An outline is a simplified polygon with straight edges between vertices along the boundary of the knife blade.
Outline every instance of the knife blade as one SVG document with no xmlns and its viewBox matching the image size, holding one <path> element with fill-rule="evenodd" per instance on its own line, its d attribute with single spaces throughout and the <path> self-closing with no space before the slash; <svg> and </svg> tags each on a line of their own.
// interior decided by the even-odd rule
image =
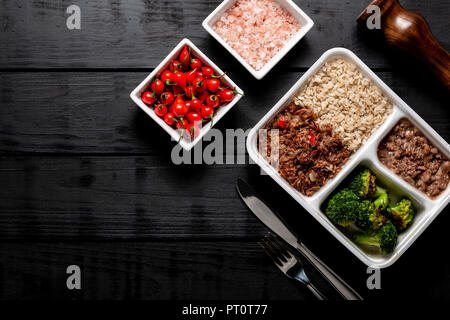
<svg viewBox="0 0 450 320">
<path fill-rule="evenodd" d="M 244 202 L 251 211 L 255 214 L 257 218 L 271 230 L 299 252 L 302 256 L 308 260 L 311 264 L 341 295 L 344 299 L 351 300 L 363 300 L 361 296 L 342 279 L 330 268 L 311 252 L 287 226 L 285 222 L 266 204 L 259 197 L 250 185 L 242 179 L 238 179 L 236 186 L 237 191 Z"/>
</svg>

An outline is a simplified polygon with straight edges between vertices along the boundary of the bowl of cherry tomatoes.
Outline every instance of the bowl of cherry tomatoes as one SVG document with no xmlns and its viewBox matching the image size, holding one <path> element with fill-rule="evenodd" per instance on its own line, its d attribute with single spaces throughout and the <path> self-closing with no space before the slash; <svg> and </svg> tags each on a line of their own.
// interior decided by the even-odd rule
<svg viewBox="0 0 450 320">
<path fill-rule="evenodd" d="M 187 39 L 183 39 L 149 76 L 144 79 L 130 94 L 131 99 L 146 113 L 154 120 L 176 141 L 188 152 L 242 97 L 243 93 L 239 87 L 218 67 L 191 42 Z"/>
</svg>

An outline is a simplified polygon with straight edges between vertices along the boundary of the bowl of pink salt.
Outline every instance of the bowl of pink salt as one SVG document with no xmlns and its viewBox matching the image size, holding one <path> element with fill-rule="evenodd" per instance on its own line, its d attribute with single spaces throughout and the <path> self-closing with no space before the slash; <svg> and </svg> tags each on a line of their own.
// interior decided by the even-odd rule
<svg viewBox="0 0 450 320">
<path fill-rule="evenodd" d="M 291 0 L 225 0 L 207 17 L 201 25 L 220 43 L 258 80 L 263 78 L 305 35 L 314 25 L 313 21 Z"/>
</svg>

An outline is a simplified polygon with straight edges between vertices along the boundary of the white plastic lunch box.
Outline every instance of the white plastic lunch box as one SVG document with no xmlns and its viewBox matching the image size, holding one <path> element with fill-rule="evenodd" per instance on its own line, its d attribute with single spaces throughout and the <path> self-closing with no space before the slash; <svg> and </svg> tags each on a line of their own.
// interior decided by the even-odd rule
<svg viewBox="0 0 450 320">
<path fill-rule="evenodd" d="M 450 199 L 450 188 L 444 191 L 435 199 L 430 198 L 409 184 L 380 162 L 377 155 L 377 147 L 382 140 L 402 118 L 407 118 L 445 155 L 450 159 L 450 145 L 441 137 L 373 72 L 352 52 L 343 48 L 334 48 L 324 53 L 319 59 L 266 115 L 262 118 L 249 134 L 247 142 L 247 149 L 252 160 L 256 163 L 299 203 L 337 239 L 367 266 L 378 268 L 384 268 L 393 264 L 412 244 L 427 227 L 447 205 Z M 380 88 L 385 96 L 394 104 L 393 112 L 382 125 L 358 151 L 351 156 L 349 160 L 335 178 L 331 180 L 312 196 L 308 197 L 302 194 L 289 185 L 267 161 L 259 154 L 257 144 L 258 130 L 263 129 L 267 122 L 291 103 L 297 93 L 310 77 L 320 70 L 324 63 L 335 58 L 343 58 L 357 65 L 360 72 Z M 411 226 L 399 236 L 397 247 L 390 255 L 383 255 L 375 251 L 367 251 L 357 245 L 340 229 L 330 222 L 321 209 L 328 198 L 333 192 L 347 177 L 361 166 L 371 169 L 382 186 L 398 189 L 402 196 L 409 198 L 413 203 L 418 212 Z"/>
</svg>

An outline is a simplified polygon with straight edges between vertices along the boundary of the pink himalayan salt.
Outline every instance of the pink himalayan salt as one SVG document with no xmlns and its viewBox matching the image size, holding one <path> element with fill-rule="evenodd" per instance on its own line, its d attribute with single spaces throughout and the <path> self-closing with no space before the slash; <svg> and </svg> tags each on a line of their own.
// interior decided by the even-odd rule
<svg viewBox="0 0 450 320">
<path fill-rule="evenodd" d="M 248 63 L 257 71 L 261 70 L 267 62 L 276 55 L 300 28 L 300 25 L 295 21 L 293 16 L 279 5 L 275 0 L 238 0 L 216 23 L 213 28 L 225 41 L 231 47 Z"/>
</svg>

